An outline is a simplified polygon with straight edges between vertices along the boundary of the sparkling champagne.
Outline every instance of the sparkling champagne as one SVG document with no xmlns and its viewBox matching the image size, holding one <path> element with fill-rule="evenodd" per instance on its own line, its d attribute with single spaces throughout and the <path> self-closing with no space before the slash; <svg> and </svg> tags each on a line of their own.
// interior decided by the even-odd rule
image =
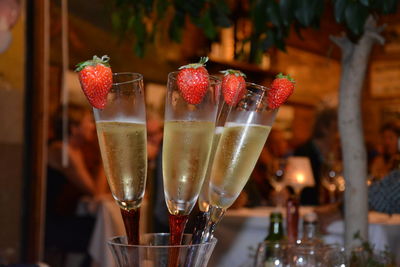
<svg viewBox="0 0 400 267">
<path fill-rule="evenodd" d="M 223 127 L 216 127 L 211 150 L 209 162 L 204 182 L 198 198 L 198 204 L 200 211 L 207 212 L 209 207 L 210 202 L 209 201 L 209 185 L 212 166 L 215 154 L 223 129 Z"/>
<path fill-rule="evenodd" d="M 225 209 L 232 205 L 244 187 L 250 176 L 258 159 L 271 128 L 270 126 L 241 124 L 237 123 L 228 123 L 225 127 L 218 145 L 214 160 L 211 174 L 210 191 L 210 204 L 216 207 Z"/>
<path fill-rule="evenodd" d="M 163 165 L 164 187 L 167 205 L 171 215 L 188 215 L 192 209 L 196 201 L 205 176 L 213 138 L 215 123 L 208 121 L 166 121 L 164 128 L 163 159 Z"/>
<path fill-rule="evenodd" d="M 144 193 L 146 181 L 147 167 L 147 148 L 146 127 L 144 123 L 125 122 L 113 121 L 97 121 L 96 125 L 101 152 L 105 171 L 112 194 L 121 208 L 127 210 L 136 209 L 140 206 Z"/>
</svg>

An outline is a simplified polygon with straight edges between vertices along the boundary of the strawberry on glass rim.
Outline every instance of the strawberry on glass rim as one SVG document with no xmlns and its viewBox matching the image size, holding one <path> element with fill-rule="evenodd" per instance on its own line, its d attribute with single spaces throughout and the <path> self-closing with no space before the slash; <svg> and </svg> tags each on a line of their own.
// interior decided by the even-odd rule
<svg viewBox="0 0 400 267">
<path fill-rule="evenodd" d="M 105 107 L 107 99 L 107 95 L 110 90 L 112 86 L 112 72 L 109 63 L 109 57 L 105 55 L 100 58 L 95 55 L 92 60 L 88 60 L 80 63 L 76 65 L 75 71 L 79 73 L 79 80 L 83 91 L 87 98 L 89 102 L 94 108 L 101 109 Z"/>
<path fill-rule="evenodd" d="M 208 72 L 205 67 L 205 63 L 208 61 L 208 57 L 201 57 L 199 62 L 186 65 L 180 67 L 179 72 L 177 76 L 177 85 L 180 92 L 182 96 L 187 103 L 195 105 L 200 103 L 204 97 L 206 93 L 209 86 L 209 76 Z"/>
<path fill-rule="evenodd" d="M 219 71 L 224 74 L 224 76 L 222 82 L 222 91 L 224 98 L 225 102 L 229 105 L 233 106 L 236 105 L 243 96 L 245 92 L 246 84 L 245 80 L 246 76 L 245 74 L 238 70 L 228 69 L 229 70 Z"/>
<path fill-rule="evenodd" d="M 268 94 L 268 105 L 270 109 L 275 109 L 279 107 L 286 102 L 286 101 L 290 96 L 293 93 L 295 85 L 295 80 L 288 75 L 284 75 L 280 72 L 273 81 L 270 90 Z"/>
</svg>

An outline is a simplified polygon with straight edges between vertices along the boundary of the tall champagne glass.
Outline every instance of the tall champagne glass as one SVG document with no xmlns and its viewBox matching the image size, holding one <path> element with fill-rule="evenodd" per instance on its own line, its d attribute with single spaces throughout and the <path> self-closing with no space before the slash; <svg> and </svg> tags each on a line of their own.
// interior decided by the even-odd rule
<svg viewBox="0 0 400 267">
<path fill-rule="evenodd" d="M 210 217 L 207 230 L 202 240 L 210 240 L 214 231 L 216 226 L 223 216 L 227 208 L 231 206 L 237 198 L 248 180 L 253 170 L 268 136 L 276 115 L 278 109 L 270 109 L 268 106 L 268 94 L 269 90 L 265 87 L 251 83 L 246 83 L 246 91 L 238 104 L 231 108 L 226 120 L 225 124 L 216 152 L 212 167 L 209 186 L 210 208 Z"/>
<path fill-rule="evenodd" d="M 113 196 L 120 208 L 128 239 L 129 244 L 139 244 L 139 230 L 140 208 L 144 194 L 146 181 L 147 167 L 147 147 L 145 109 L 143 86 L 143 78 L 141 74 L 135 73 L 117 73 L 113 75 L 113 85 L 107 97 L 107 103 L 104 109 L 93 109 L 96 122 L 97 133 L 104 167 L 108 182 Z"/>
<path fill-rule="evenodd" d="M 205 94 L 200 103 L 195 105 L 187 103 L 180 93 L 177 84 L 177 76 L 178 72 L 171 72 L 168 78 L 165 113 L 163 155 L 163 168 L 164 190 L 166 202 L 170 215 L 169 219 L 171 236 L 171 245 L 177 245 L 181 243 L 183 232 L 189 215 L 197 200 L 206 173 L 214 134 L 220 90 L 220 82 L 216 77 L 209 76 L 209 85 Z"/>
<path fill-rule="evenodd" d="M 209 218 L 210 213 L 209 210 L 210 203 L 209 192 L 209 188 L 211 172 L 216 150 L 222 133 L 223 131 L 225 122 L 231 108 L 231 105 L 228 105 L 224 100 L 223 94 L 221 94 L 220 98 L 217 118 L 216 122 L 216 126 L 213 139 L 209 162 L 205 178 L 198 199 L 199 214 L 196 218 L 194 231 L 192 237 L 192 243 L 196 244 L 201 243 L 203 235 L 207 225 Z"/>
</svg>

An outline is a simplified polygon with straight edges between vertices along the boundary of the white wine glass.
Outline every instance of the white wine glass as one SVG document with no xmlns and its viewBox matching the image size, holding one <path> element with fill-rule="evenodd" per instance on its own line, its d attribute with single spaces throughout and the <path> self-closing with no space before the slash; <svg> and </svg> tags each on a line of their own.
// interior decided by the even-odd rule
<svg viewBox="0 0 400 267">
<path fill-rule="evenodd" d="M 193 238 L 192 242 L 195 244 L 197 243 L 201 243 L 209 218 L 210 214 L 209 210 L 210 204 L 209 189 L 211 172 L 212 166 L 214 159 L 216 150 L 224 128 L 225 122 L 232 106 L 226 103 L 225 99 L 223 94 L 221 92 L 220 97 L 216 125 L 209 161 L 206 174 L 201 190 L 199 194 L 198 201 L 199 212 L 194 225 Z M 240 91 L 238 87 L 237 92 L 234 98 L 237 98 Z M 240 83 L 238 86 L 240 87 Z"/>
<path fill-rule="evenodd" d="M 105 172 L 111 192 L 113 196 L 120 208 L 128 239 L 129 244 L 138 244 L 139 240 L 139 230 L 140 208 L 145 190 L 147 171 L 147 154 L 146 117 L 143 87 L 143 78 L 141 74 L 135 73 L 115 73 L 113 76 L 113 85 L 107 96 L 107 103 L 103 109 L 93 109 L 100 148 Z"/>
<path fill-rule="evenodd" d="M 165 199 L 170 215 L 169 220 L 172 245 L 179 245 L 181 241 L 184 229 L 190 213 L 197 201 L 198 196 L 205 177 L 209 160 L 215 128 L 215 123 L 217 115 L 221 81 L 217 78 L 212 76 L 208 76 L 209 81 L 207 90 L 200 102 L 196 105 L 188 103 L 183 97 L 178 87 L 177 80 L 178 72 L 173 72 L 168 75 L 164 129 L 163 156 L 163 175 Z"/>
<path fill-rule="evenodd" d="M 273 200 L 273 201 L 279 208 L 284 206 L 285 200 L 285 196 L 283 195 L 286 184 L 284 177 L 284 174 L 286 166 L 286 162 L 287 162 L 285 158 L 277 157 L 279 158 L 274 158 L 269 162 L 267 164 L 267 178 L 270 184 L 273 188 L 276 193 L 276 195 Z"/>
<path fill-rule="evenodd" d="M 269 91 L 266 87 L 252 83 L 246 83 L 246 88 L 243 96 L 236 105 L 231 108 L 226 120 L 216 152 L 212 167 L 209 188 L 210 210 L 210 219 L 203 240 L 210 240 L 218 223 L 222 218 L 225 212 L 234 202 L 237 198 L 247 182 L 255 166 L 269 133 L 278 109 L 270 109 L 268 103 L 268 95 Z"/>
</svg>

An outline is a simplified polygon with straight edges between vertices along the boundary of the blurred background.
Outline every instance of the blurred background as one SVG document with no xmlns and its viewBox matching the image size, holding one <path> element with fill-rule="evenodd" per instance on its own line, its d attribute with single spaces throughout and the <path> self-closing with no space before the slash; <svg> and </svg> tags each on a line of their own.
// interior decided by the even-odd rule
<svg viewBox="0 0 400 267">
<path fill-rule="evenodd" d="M 157 1 L 168 3 L 160 20 L 149 20 L 153 16 L 133 15 L 136 11 L 124 7 L 124 1 L 94 0 L 90 1 L 64 0 L 0 0 L 0 223 L 0 257 L 10 262 L 34 262 L 43 258 L 47 168 L 49 159 L 48 143 L 57 136 L 54 118 L 59 117 L 63 106 L 71 104 L 88 107 L 74 70 L 74 65 L 95 55 L 108 55 L 114 72 L 132 71 L 141 73 L 144 77 L 148 116 L 154 121 L 156 132 L 161 131 L 167 75 L 182 65 L 197 61 L 202 56 L 209 56 L 207 68 L 212 75 L 228 68 L 241 69 L 247 76 L 247 80 L 268 86 L 278 72 L 289 73 L 296 81 L 296 91 L 280 110 L 274 128 L 280 131 L 287 145 L 286 152 L 291 153 L 312 138 L 316 119 L 323 110 L 337 109 L 341 70 L 341 50 L 331 41 L 330 36 L 337 36 L 346 31 L 346 27 L 336 22 L 331 1 L 322 1 L 326 4 L 320 15 L 319 25 L 296 27 L 295 23 L 285 37 L 285 48 L 276 44 L 267 45 L 263 53 L 255 53 L 250 43 L 254 26 L 250 9 L 255 1 L 226 1 L 230 11 L 224 18 L 220 13 L 220 25 L 212 19 L 212 27 L 207 26 L 208 21 L 190 20 L 190 11 L 181 15 L 172 9 L 170 1 Z M 400 121 L 400 13 L 397 8 L 378 20 L 380 24 L 387 24 L 381 34 L 386 40 L 384 45 L 375 45 L 372 50 L 363 87 L 361 105 L 365 143 L 372 162 L 374 155 L 382 151 L 384 146 L 381 127 L 389 122 L 397 126 Z M 150 27 L 159 27 L 153 37 Z M 147 1 L 140 1 L 144 10 Z M 307 7 L 313 1 L 303 1 Z M 175 1 L 185 5 L 184 1 Z"/>
</svg>

